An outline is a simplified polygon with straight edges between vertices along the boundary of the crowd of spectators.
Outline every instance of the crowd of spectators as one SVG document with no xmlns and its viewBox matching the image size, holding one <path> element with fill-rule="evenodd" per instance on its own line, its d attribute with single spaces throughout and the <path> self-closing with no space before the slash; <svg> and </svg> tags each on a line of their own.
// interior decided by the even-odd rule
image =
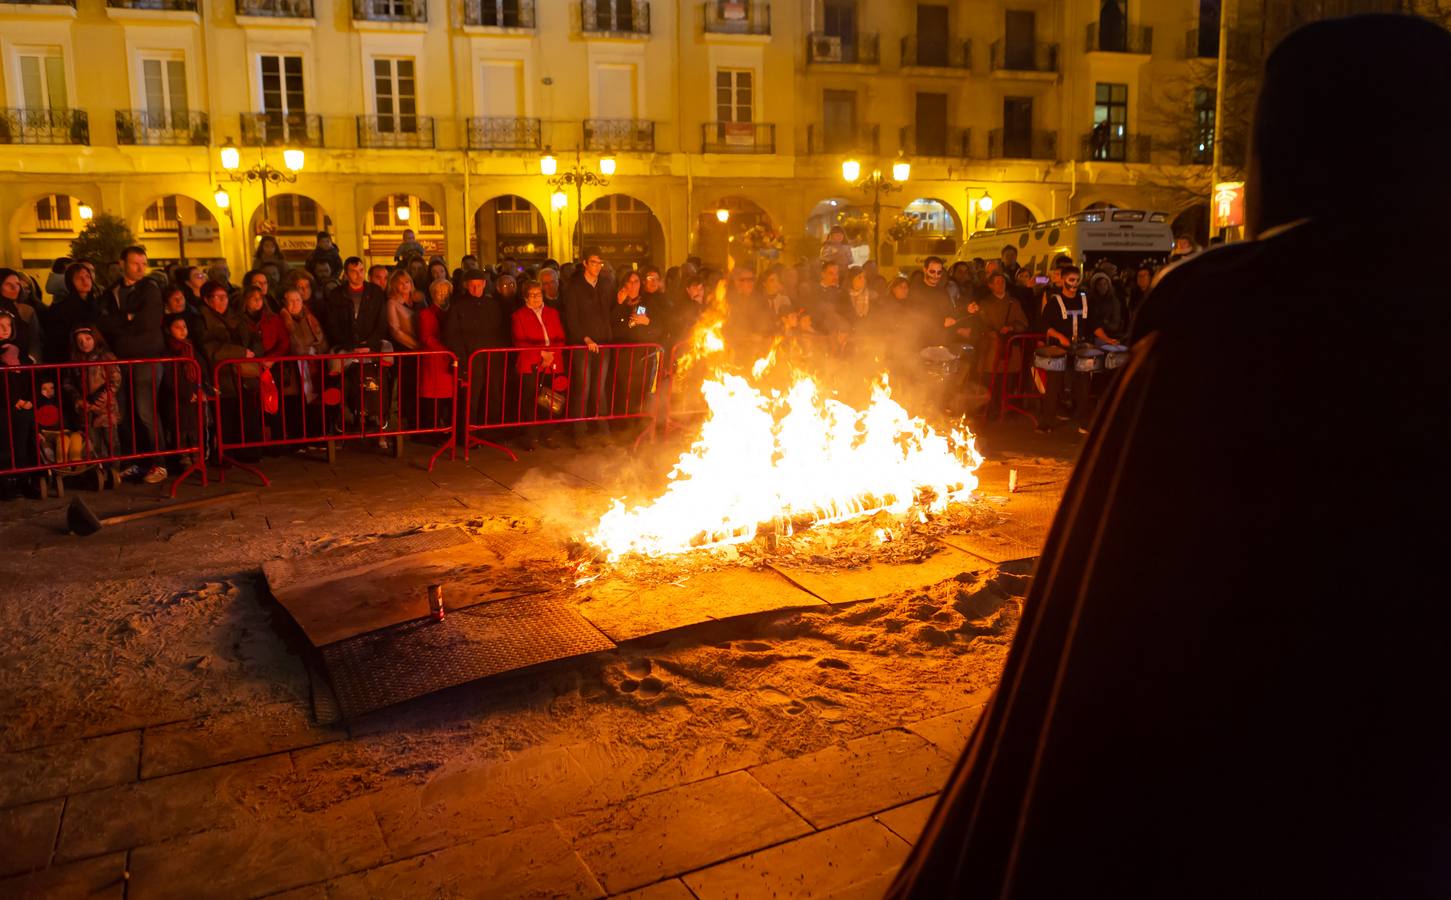
<svg viewBox="0 0 1451 900">
<path fill-rule="evenodd" d="M 660 352 L 644 356 L 644 403 L 653 410 L 655 385 L 675 343 L 686 341 L 703 321 L 719 322 L 725 346 L 747 360 L 777 347 L 890 372 L 895 388 L 911 393 L 924 412 L 973 415 L 988 406 L 995 372 L 1022 370 L 1021 354 L 1000 352 L 1012 334 L 1038 332 L 1067 349 L 1080 340 L 1119 341 L 1154 278 L 1151 265 L 1123 272 L 1106 261 L 1087 273 L 1063 256 L 1042 276 L 1020 267 L 1011 245 L 993 260 L 926 258 L 920 267 L 889 278 L 871 262 L 855 266 L 841 230 L 834 228 L 815 260 L 721 271 L 693 256 L 672 267 L 615 268 L 592 247 L 573 263 L 526 264 L 506 257 L 489 266 L 468 254 L 453 268 L 406 233 L 392 267 L 343 256 L 325 232 L 305 259 L 290 261 L 272 236 L 261 237 L 251 267 L 236 284 L 226 263 L 153 269 L 142 247 L 128 247 L 116 261 L 58 259 L 44 286 L 22 272 L 0 268 L 0 367 L 118 361 L 39 379 L 8 372 L 0 380 L 8 414 L 0 417 L 0 471 L 35 465 L 47 442 L 37 440 L 36 405 L 54 402 L 62 411 L 57 429 L 83 432 L 88 456 L 133 455 L 119 478 L 158 483 L 192 460 L 164 453 L 219 427 L 231 443 L 284 430 L 313 435 L 341 425 L 319 420 L 312 398 L 343 364 L 280 366 L 275 373 L 269 359 L 327 354 L 438 351 L 390 371 L 360 369 L 346 408 L 375 435 L 388 429 L 390 415 L 422 429 L 466 418 L 452 415 L 456 403 L 468 403 L 473 423 L 518 425 L 499 436 L 525 450 L 563 438 L 577 447 L 609 434 L 616 409 L 611 345 L 659 345 Z M 1081 426 L 1092 403 L 1085 378 L 1051 384 L 1037 424 L 1044 430 L 1069 417 L 1059 395 L 1067 393 Z M 570 420 L 566 435 L 544 426 L 534 398 L 557 394 L 558 406 L 543 417 Z M 252 401 L 262 379 L 269 380 L 282 412 Z M 197 395 L 217 399 L 218 421 L 198 421 Z M 515 349 L 477 361 L 473 373 L 454 371 L 480 349 Z M 162 359 L 196 359 L 198 367 L 121 362 Z M 5 478 L 0 485 L 8 496 L 26 488 L 25 479 Z M 213 378 L 219 363 L 228 360 L 230 377 Z"/>
</svg>

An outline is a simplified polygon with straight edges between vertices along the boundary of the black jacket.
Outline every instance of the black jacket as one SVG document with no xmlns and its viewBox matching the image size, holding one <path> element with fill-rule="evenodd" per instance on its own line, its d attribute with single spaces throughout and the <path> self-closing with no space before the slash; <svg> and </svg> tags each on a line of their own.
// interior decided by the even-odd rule
<svg viewBox="0 0 1451 900">
<path fill-rule="evenodd" d="M 361 300 L 355 317 L 349 286 L 344 282 L 328 295 L 324 328 L 329 344 L 335 348 L 350 350 L 366 345 L 372 352 L 381 350 L 381 343 L 389 335 L 386 308 L 386 299 L 382 289 L 371 283 L 364 283 Z"/>
<path fill-rule="evenodd" d="M 642 292 L 634 302 L 626 303 L 616 303 L 611 311 L 613 341 L 617 343 L 662 343 L 666 332 L 665 323 L 668 317 L 668 312 L 661 293 L 649 294 Z M 644 307 L 647 316 L 651 324 L 629 327 L 629 319 L 637 307 Z"/>
<path fill-rule="evenodd" d="M 581 272 L 568 283 L 563 292 L 563 318 L 567 339 L 570 344 L 582 344 L 586 337 L 598 343 L 609 343 L 613 335 L 611 314 L 615 299 L 607 281 L 602 274 L 596 285 L 591 285 Z"/>
<path fill-rule="evenodd" d="M 101 308 L 93 299 L 97 295 L 93 290 L 91 298 L 84 298 L 67 293 L 63 294 L 44 310 L 44 316 L 45 361 L 58 363 L 70 361 L 70 340 L 74 329 L 85 326 L 97 326 L 101 318 Z"/>
<path fill-rule="evenodd" d="M 137 359 L 163 357 L 167 354 L 162 325 L 164 309 L 160 287 L 153 278 L 144 277 L 130 286 L 122 280 L 105 292 L 101 309 L 100 326 L 111 349 L 119 359 Z"/>
<path fill-rule="evenodd" d="M 508 314 L 497 300 L 488 294 L 475 299 L 465 292 L 457 296 L 450 305 L 447 318 L 444 325 L 443 338 L 445 345 L 463 362 L 475 351 L 488 348 L 499 348 L 511 346 L 512 338 L 509 326 Z"/>
</svg>

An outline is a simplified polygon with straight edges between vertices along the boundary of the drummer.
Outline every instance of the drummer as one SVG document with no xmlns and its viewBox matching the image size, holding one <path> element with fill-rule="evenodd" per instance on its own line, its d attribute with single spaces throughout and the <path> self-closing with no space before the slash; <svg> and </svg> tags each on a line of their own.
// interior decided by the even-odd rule
<svg viewBox="0 0 1451 900">
<path fill-rule="evenodd" d="M 1072 356 L 1077 348 L 1091 344 L 1094 337 L 1105 343 L 1115 343 L 1092 314 L 1087 296 L 1079 290 L 1082 270 L 1071 264 L 1061 267 L 1061 287 L 1047 296 L 1042 313 L 1042 325 L 1050 348 L 1056 347 Z M 1057 421 L 1067 420 L 1068 416 L 1061 414 L 1060 407 L 1064 376 L 1068 376 L 1076 423 L 1081 434 L 1087 434 L 1093 411 L 1093 403 L 1090 390 L 1090 373 L 1076 371 L 1070 359 L 1064 371 L 1047 370 L 1043 414 L 1036 427 L 1039 432 L 1048 432 Z"/>
</svg>

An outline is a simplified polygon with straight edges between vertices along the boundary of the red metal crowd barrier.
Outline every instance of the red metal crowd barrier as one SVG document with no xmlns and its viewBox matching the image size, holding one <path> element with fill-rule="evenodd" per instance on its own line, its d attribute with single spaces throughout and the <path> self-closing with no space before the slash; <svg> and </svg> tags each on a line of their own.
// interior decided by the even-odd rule
<svg viewBox="0 0 1451 900">
<path fill-rule="evenodd" d="M 103 360 L 0 368 L 0 396 L 4 412 L 0 416 L 0 476 L 42 474 L 42 490 L 63 493 L 63 478 L 93 472 L 98 487 L 117 482 L 117 464 L 128 463 L 146 468 L 169 463 L 182 466 L 182 472 L 171 480 L 168 493 L 174 497 L 181 482 L 196 473 L 206 485 L 206 406 L 200 364 L 193 358 L 170 357 L 135 360 Z"/>
<path fill-rule="evenodd" d="M 256 466 L 236 458 L 238 451 L 312 444 L 361 439 L 398 440 L 394 450 L 401 456 L 403 436 L 430 434 L 446 436 L 429 461 L 430 472 L 441 454 L 454 452 L 454 402 L 458 392 L 457 358 L 449 351 L 393 351 L 231 358 L 217 362 L 214 374 L 217 457 L 222 466 L 221 481 L 230 465 L 255 475 L 264 485 L 271 483 Z"/>
<path fill-rule="evenodd" d="M 1042 391 L 1037 387 L 1032 374 L 1034 349 L 1046 342 L 1046 335 L 1041 333 L 1021 333 L 999 342 L 1000 350 L 994 362 L 992 385 L 992 401 L 998 405 L 997 418 L 1000 422 L 1009 411 L 1019 413 L 1036 421 L 1036 415 L 1020 405 L 1016 401 L 1042 398 Z"/>
<path fill-rule="evenodd" d="M 632 419 L 650 420 L 641 438 L 653 435 L 658 420 L 659 384 L 664 351 L 660 344 L 601 344 L 593 351 L 582 345 L 517 348 L 480 349 L 471 354 L 463 381 L 463 428 L 467 438 L 464 447 L 465 460 L 473 446 L 490 446 L 517 460 L 515 454 L 502 444 L 480 437 L 479 433 L 504 429 L 534 429 L 541 426 Z"/>
</svg>

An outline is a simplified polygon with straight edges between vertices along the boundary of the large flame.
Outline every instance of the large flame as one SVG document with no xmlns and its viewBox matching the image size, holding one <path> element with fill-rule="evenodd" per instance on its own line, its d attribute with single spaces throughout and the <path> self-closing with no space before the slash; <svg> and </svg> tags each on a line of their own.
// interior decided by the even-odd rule
<svg viewBox="0 0 1451 900">
<path fill-rule="evenodd" d="M 586 540 L 615 561 L 627 553 L 660 556 L 755 539 L 763 527 L 787 534 L 793 525 L 838 522 L 884 510 L 899 515 L 918 507 L 923 512 L 940 512 L 952 501 L 965 499 L 979 484 L 974 472 L 983 460 L 965 426 L 941 434 L 893 400 L 885 376 L 874 386 L 869 404 L 863 411 L 822 395 L 813 378 L 798 374 L 788 389 L 768 392 L 753 385 L 770 361 L 765 359 L 753 369 L 751 380 L 737 374 L 720 374 L 706 379 L 701 388 L 709 410 L 697 440 L 677 461 L 665 491 L 653 501 L 630 507 L 617 498 Z"/>
</svg>

